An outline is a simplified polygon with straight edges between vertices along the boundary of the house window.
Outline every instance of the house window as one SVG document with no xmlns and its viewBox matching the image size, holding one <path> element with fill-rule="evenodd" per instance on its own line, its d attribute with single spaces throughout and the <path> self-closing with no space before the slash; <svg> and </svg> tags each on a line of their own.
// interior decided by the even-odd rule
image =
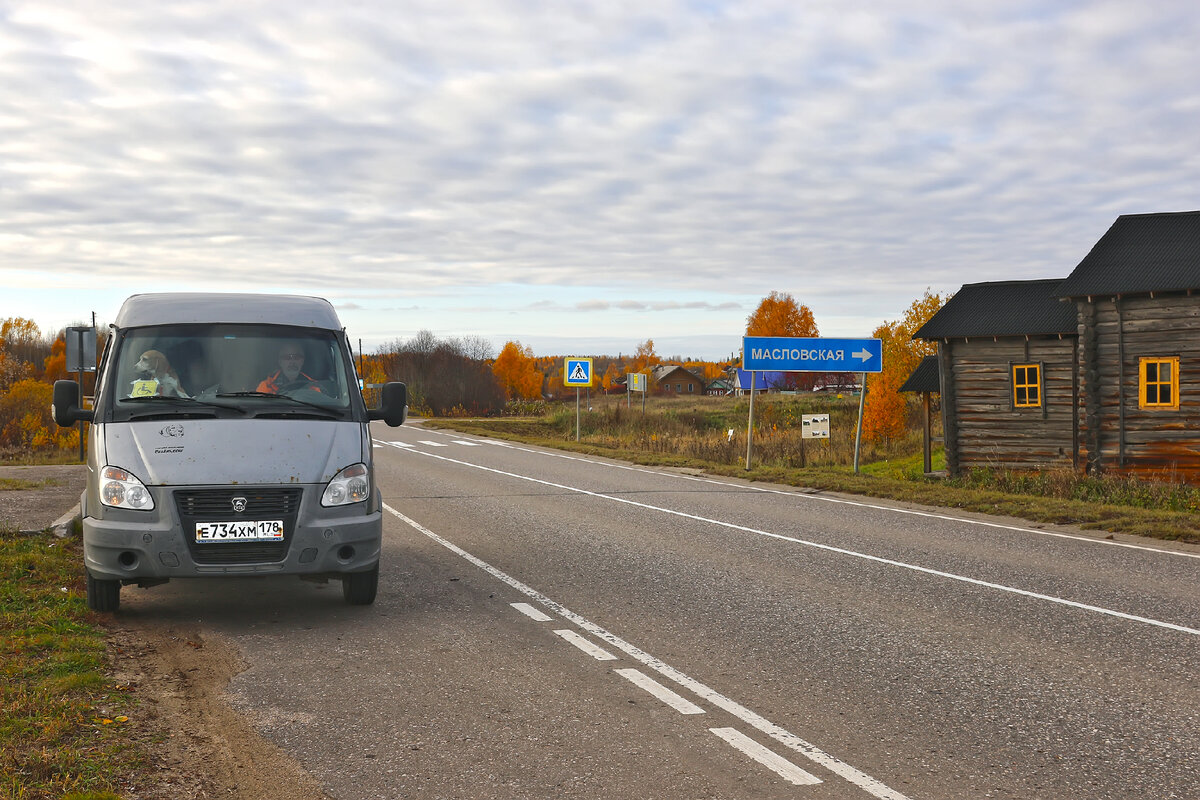
<svg viewBox="0 0 1200 800">
<path fill-rule="evenodd" d="M 1013 408 L 1036 408 L 1042 406 L 1041 369 L 1041 364 L 1013 364 L 1012 369 L 1013 393 Z"/>
<path fill-rule="evenodd" d="M 676 384 L 676 392 L 680 392 L 681 390 L 681 384 Z"/>
<path fill-rule="evenodd" d="M 694 392 L 694 384 L 689 382 L 688 386 L 688 390 L 689 394 Z"/>
<path fill-rule="evenodd" d="M 1139 386 L 1139 408 L 1156 408 L 1179 409 L 1179 357 L 1168 357 L 1166 358 L 1141 358 L 1139 371 L 1140 375 Z"/>
</svg>

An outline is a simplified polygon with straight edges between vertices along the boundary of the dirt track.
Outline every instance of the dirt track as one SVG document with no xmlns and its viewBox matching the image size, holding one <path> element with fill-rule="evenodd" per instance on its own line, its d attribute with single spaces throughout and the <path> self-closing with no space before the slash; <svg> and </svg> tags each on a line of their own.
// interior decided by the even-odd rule
<svg viewBox="0 0 1200 800">
<path fill-rule="evenodd" d="M 131 717 L 129 730 L 150 759 L 150 770 L 120 787 L 122 796 L 131 800 L 187 800 L 222 797 L 256 800 L 276 797 L 315 800 L 327 797 L 318 784 L 281 750 L 257 734 L 251 720 L 236 712 L 224 698 L 225 687 L 244 667 L 236 650 L 220 641 L 201 638 L 197 632 L 154 622 L 129 624 L 118 615 L 99 618 L 109 631 L 109 655 L 116 684 L 130 687 L 137 700 L 138 712 Z M 39 488 L 0 491 L 0 529 L 42 532 L 76 508 L 87 474 L 83 464 L 23 467 L 0 467 L 0 477 L 34 482 L 50 479 L 53 484 Z"/>
</svg>

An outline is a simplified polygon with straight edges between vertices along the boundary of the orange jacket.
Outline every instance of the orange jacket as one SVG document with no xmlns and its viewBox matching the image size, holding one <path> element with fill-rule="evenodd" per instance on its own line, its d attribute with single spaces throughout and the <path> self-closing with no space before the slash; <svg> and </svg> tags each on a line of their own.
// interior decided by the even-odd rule
<svg viewBox="0 0 1200 800">
<path fill-rule="evenodd" d="M 281 379 L 283 379 L 282 370 L 277 370 L 274 374 L 263 380 L 257 387 L 257 391 L 267 393 L 278 394 Z M 311 377 L 301 372 L 293 383 L 297 383 L 301 381 L 308 381 L 310 385 L 305 388 L 320 392 L 320 389 L 315 380 Z"/>
</svg>

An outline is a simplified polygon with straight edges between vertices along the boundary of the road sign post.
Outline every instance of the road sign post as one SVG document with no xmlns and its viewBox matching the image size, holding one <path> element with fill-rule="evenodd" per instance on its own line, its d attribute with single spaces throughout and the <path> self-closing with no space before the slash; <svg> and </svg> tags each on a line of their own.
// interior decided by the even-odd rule
<svg viewBox="0 0 1200 800">
<path fill-rule="evenodd" d="M 77 372 L 78 402 L 79 407 L 84 408 L 83 372 L 96 372 L 96 334 L 94 326 L 75 326 L 67 328 L 65 334 L 65 350 L 66 370 Z M 82 422 L 79 426 L 79 456 L 81 462 L 85 459 L 85 446 L 84 425 Z"/>
<path fill-rule="evenodd" d="M 575 358 L 569 357 L 564 360 L 564 369 L 563 373 L 564 387 L 576 387 L 576 442 L 580 441 L 580 387 L 592 387 L 594 374 L 593 369 L 593 363 L 591 358 Z"/>
<path fill-rule="evenodd" d="M 634 391 L 642 393 L 642 411 L 643 417 L 645 412 L 645 399 L 647 391 L 647 376 L 643 373 L 628 373 L 626 376 L 627 392 L 627 399 Z M 630 405 L 627 401 L 627 407 Z"/>
<path fill-rule="evenodd" d="M 753 405 L 756 371 L 808 372 L 858 372 L 863 376 L 855 448 L 854 469 L 857 474 L 867 373 L 882 372 L 882 341 L 878 339 L 842 339 L 799 337 L 748 337 L 743 338 L 743 369 L 751 371 L 752 379 L 746 467 L 747 472 L 751 467 L 751 443 L 753 432 Z"/>
</svg>

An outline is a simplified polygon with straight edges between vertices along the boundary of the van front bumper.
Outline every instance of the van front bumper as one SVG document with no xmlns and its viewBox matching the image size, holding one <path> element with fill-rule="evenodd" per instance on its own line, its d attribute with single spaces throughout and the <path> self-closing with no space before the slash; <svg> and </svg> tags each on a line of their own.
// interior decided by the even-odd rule
<svg viewBox="0 0 1200 800">
<path fill-rule="evenodd" d="M 379 563 L 382 537 L 382 512 L 365 512 L 365 503 L 330 509 L 318 505 L 319 490 L 307 486 L 298 514 L 287 530 L 285 546 L 234 554 L 241 542 L 218 542 L 195 544 L 195 522 L 181 520 L 168 490 L 155 491 L 156 509 L 145 514 L 124 510 L 113 513 L 107 508 L 104 518 L 85 516 L 82 521 L 85 568 L 96 578 L 136 583 L 188 577 L 286 574 L 306 576 L 336 575 L 370 570 Z"/>
</svg>

